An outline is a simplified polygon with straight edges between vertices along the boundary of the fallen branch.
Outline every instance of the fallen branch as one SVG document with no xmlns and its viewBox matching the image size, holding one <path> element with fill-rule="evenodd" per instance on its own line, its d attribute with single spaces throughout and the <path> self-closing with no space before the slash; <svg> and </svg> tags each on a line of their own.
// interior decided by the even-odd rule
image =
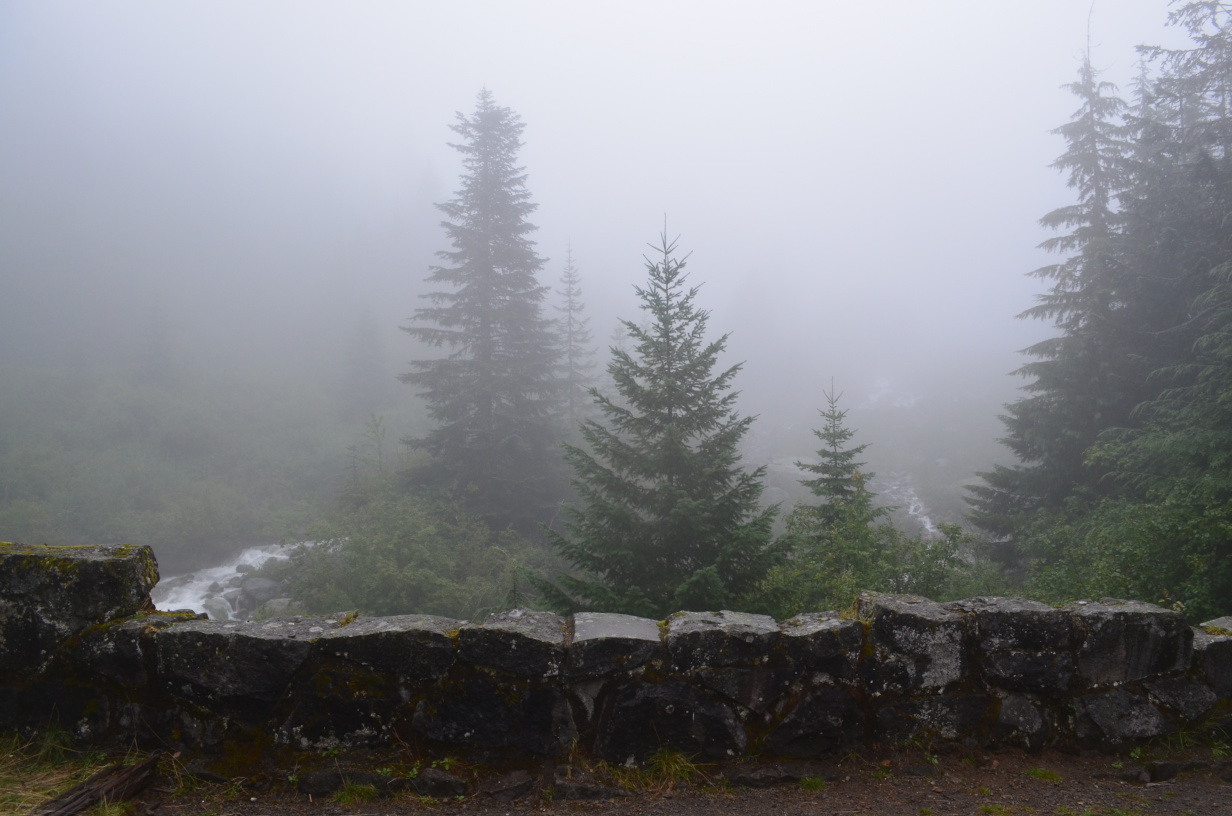
<svg viewBox="0 0 1232 816">
<path fill-rule="evenodd" d="M 154 781 L 161 753 L 156 751 L 140 762 L 130 766 L 117 765 L 100 772 L 33 810 L 29 816 L 73 816 L 104 799 L 109 802 L 119 802 L 134 796 Z"/>
</svg>

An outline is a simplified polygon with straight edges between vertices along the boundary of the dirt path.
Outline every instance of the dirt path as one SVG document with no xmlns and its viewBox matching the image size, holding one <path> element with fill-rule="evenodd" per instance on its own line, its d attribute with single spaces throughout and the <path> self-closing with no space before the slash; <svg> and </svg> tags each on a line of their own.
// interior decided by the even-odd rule
<svg viewBox="0 0 1232 816">
<path fill-rule="evenodd" d="M 158 785 L 134 803 L 133 816 L 342 816 L 346 814 L 430 813 L 487 816 L 554 814 L 719 816 L 726 813 L 735 816 L 967 816 L 1161 816 L 1168 813 L 1195 816 L 1232 816 L 1232 762 L 1199 755 L 1157 758 L 1155 765 L 1107 756 L 1081 757 L 1052 751 L 1033 755 L 1014 750 L 968 754 L 955 749 L 934 755 L 915 749 L 882 749 L 819 762 L 778 765 L 771 763 L 704 769 L 707 779 L 601 801 L 562 800 L 542 774 L 530 792 L 508 803 L 481 792 L 458 800 L 434 801 L 408 795 L 345 804 L 330 795 L 311 799 L 270 774 L 244 785 L 219 783 L 174 793 L 165 785 Z M 732 783 L 738 778 L 770 788 L 745 788 Z M 1152 767 L 1160 781 L 1148 781 Z M 789 781 L 803 775 L 807 782 Z"/>
</svg>

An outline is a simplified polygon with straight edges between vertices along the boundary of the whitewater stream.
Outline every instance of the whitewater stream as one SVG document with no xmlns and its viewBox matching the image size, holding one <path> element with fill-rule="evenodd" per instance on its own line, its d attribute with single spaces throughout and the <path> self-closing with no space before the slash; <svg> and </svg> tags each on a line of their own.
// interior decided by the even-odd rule
<svg viewBox="0 0 1232 816">
<path fill-rule="evenodd" d="M 220 565 L 162 579 L 150 593 L 156 608 L 167 611 L 187 609 L 207 613 L 212 620 L 229 620 L 241 618 L 242 597 L 245 593 L 245 581 L 265 581 L 265 579 L 246 579 L 246 574 L 272 560 L 287 560 L 293 548 L 275 544 L 269 544 L 245 549 Z"/>
</svg>

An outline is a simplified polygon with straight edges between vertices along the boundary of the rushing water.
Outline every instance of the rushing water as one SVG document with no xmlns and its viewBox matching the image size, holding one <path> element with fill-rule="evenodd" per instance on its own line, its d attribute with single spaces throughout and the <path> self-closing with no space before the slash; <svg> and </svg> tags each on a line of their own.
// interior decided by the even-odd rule
<svg viewBox="0 0 1232 816">
<path fill-rule="evenodd" d="M 925 538 L 932 539 L 940 537 L 940 531 L 929 513 L 928 509 L 916 492 L 912 475 L 904 471 L 891 473 L 888 477 L 875 477 L 870 484 L 870 489 L 877 495 L 877 504 L 895 506 L 906 512 L 910 519 L 919 525 Z"/>
<path fill-rule="evenodd" d="M 162 579 L 150 593 L 156 608 L 163 610 L 175 610 L 190 609 L 196 612 L 206 612 L 213 620 L 230 620 L 239 617 L 237 602 L 241 594 L 240 586 L 246 573 L 263 565 L 272 560 L 284 560 L 290 557 L 291 548 L 276 544 L 247 548 L 222 564 L 181 575 Z"/>
</svg>

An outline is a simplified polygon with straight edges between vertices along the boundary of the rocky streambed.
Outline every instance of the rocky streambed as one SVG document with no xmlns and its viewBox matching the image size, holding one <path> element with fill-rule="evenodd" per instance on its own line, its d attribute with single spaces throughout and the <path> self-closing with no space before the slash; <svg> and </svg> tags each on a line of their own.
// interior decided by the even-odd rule
<svg viewBox="0 0 1232 816">
<path fill-rule="evenodd" d="M 246 548 L 219 565 L 176 576 L 164 578 L 151 590 L 151 598 L 157 609 L 167 611 L 189 610 L 207 614 L 212 621 L 250 620 L 259 609 L 270 615 L 284 614 L 292 603 L 286 596 L 285 582 L 273 580 L 253 573 L 273 561 L 289 559 L 292 547 L 278 544 L 268 544 Z"/>
</svg>

